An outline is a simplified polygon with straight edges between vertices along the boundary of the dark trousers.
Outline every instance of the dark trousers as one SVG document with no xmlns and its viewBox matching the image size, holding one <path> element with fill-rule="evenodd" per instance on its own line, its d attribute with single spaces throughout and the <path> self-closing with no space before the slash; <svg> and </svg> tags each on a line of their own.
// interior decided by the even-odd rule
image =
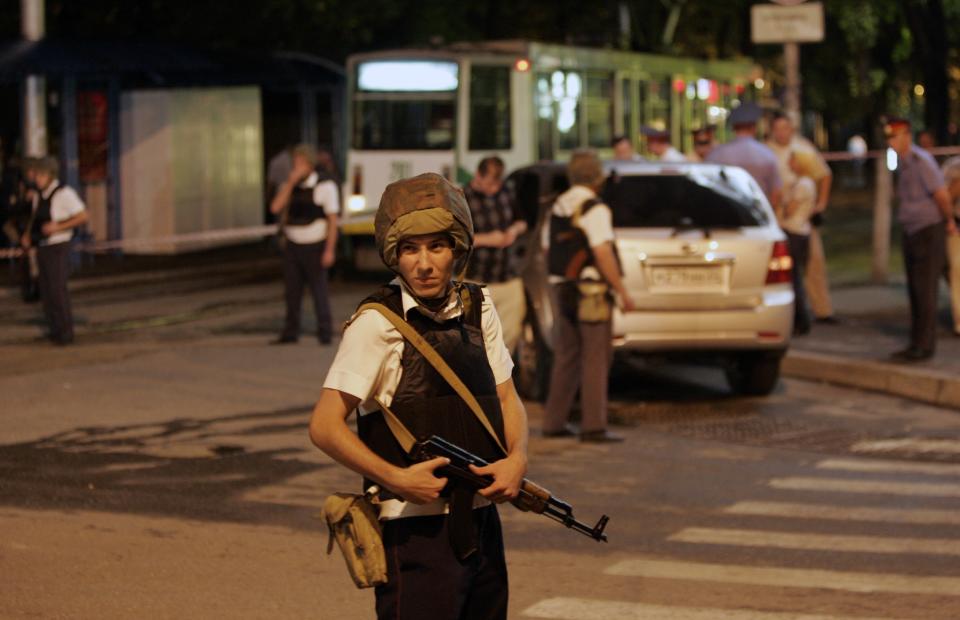
<svg viewBox="0 0 960 620">
<path fill-rule="evenodd" d="M 312 296 L 317 326 L 317 336 L 320 340 L 327 341 L 332 337 L 332 321 L 328 295 L 327 271 L 321 264 L 325 242 L 310 244 L 297 244 L 287 240 L 284 249 L 283 271 L 284 275 L 286 312 L 284 328 L 281 337 L 295 340 L 299 335 L 300 329 L 301 309 L 304 286 L 308 287 Z"/>
<path fill-rule="evenodd" d="M 931 353 L 935 351 L 936 343 L 936 322 L 939 279 L 943 271 L 945 260 L 946 233 L 943 223 L 937 223 L 910 234 L 904 234 L 902 240 L 903 255 L 907 278 L 911 315 L 910 346 Z"/>
<path fill-rule="evenodd" d="M 67 282 L 69 273 L 70 243 L 67 242 L 38 247 L 37 252 L 39 271 L 39 289 L 45 315 L 49 329 L 49 336 L 52 341 L 63 343 L 72 342 L 74 336 L 73 327 L 73 320 Z"/>
<path fill-rule="evenodd" d="M 608 381 L 612 357 L 612 322 L 585 323 L 576 319 L 576 299 L 566 295 L 565 284 L 554 288 L 558 295 L 559 307 L 554 317 L 554 358 L 545 410 L 543 431 L 548 433 L 562 430 L 567 422 L 578 388 L 580 391 L 581 415 L 581 432 L 603 431 L 607 428 Z"/>
<path fill-rule="evenodd" d="M 810 237 L 806 235 L 800 235 L 785 231 L 788 238 L 789 250 L 793 265 L 792 273 L 795 298 L 794 311 L 794 332 L 800 334 L 807 334 L 810 330 L 811 326 L 804 283 L 804 276 L 807 263 L 809 259 Z"/>
<path fill-rule="evenodd" d="M 508 582 L 500 521 L 495 507 L 491 506 L 472 511 L 480 549 L 463 563 L 457 559 L 450 544 L 446 515 L 404 518 L 383 522 L 383 539 L 387 561 L 388 583 L 376 587 L 376 611 L 378 620 L 494 620 L 507 618 Z"/>
</svg>

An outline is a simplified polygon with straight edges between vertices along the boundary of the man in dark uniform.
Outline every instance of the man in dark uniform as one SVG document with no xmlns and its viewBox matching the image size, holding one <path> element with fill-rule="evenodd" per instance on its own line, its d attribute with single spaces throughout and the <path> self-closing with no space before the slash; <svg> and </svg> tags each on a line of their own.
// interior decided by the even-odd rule
<svg viewBox="0 0 960 620">
<path fill-rule="evenodd" d="M 897 360 L 910 362 L 928 359 L 934 355 L 936 343 L 936 319 L 939 279 L 944 269 L 946 237 L 957 235 L 957 226 L 954 220 L 951 200 L 941 171 L 932 155 L 913 143 L 910 122 L 903 118 L 889 116 L 884 125 L 884 132 L 889 146 L 898 155 L 898 177 L 897 182 L 898 220 L 903 230 L 902 248 L 907 278 L 911 312 L 910 346 L 892 355 Z"/>
<path fill-rule="evenodd" d="M 339 194 L 336 183 L 325 172 L 317 170 L 317 151 L 310 145 L 302 144 L 295 147 L 292 152 L 293 167 L 286 181 L 279 188 L 270 205 L 271 212 L 281 217 L 283 234 L 285 238 L 283 263 L 286 313 L 284 327 L 275 344 L 293 344 L 299 339 L 301 309 L 304 285 L 310 290 L 315 310 L 317 339 L 322 344 L 330 344 L 332 337 L 332 321 L 328 295 L 327 270 L 334 264 L 338 216 L 340 211 Z"/>
<path fill-rule="evenodd" d="M 526 469 L 527 417 L 511 378 L 513 364 L 503 342 L 498 317 L 489 296 L 479 285 L 456 282 L 451 278 L 463 268 L 473 244 L 473 226 L 463 192 L 438 174 L 426 174 L 389 184 L 382 197 L 375 221 L 375 237 L 382 260 L 398 277 L 366 300 L 383 304 L 408 323 L 431 344 L 473 394 L 488 419 L 496 441 L 445 380 L 382 313 L 366 307 L 349 321 L 310 422 L 311 441 L 337 461 L 364 476 L 364 489 L 379 485 L 379 506 L 389 582 L 375 588 L 378 619 L 506 619 L 507 607 L 507 577 L 500 523 L 494 504 L 516 498 Z M 491 465 L 473 470 L 495 481 L 476 495 L 460 484 L 434 474 L 448 462 L 443 457 L 412 465 L 391 430 L 383 410 L 389 411 L 420 440 L 434 433 L 486 459 Z M 357 435 L 345 423 L 354 409 L 358 412 Z M 507 449 L 505 455 L 498 449 L 497 441 Z"/>
<path fill-rule="evenodd" d="M 747 102 L 734 109 L 728 119 L 734 131 L 734 139 L 712 149 L 706 159 L 707 163 L 739 166 L 747 170 L 758 183 L 775 210 L 779 207 L 783 184 L 776 156 L 771 149 L 756 139 L 757 124 L 762 114 L 760 107 L 752 102 Z"/>
</svg>

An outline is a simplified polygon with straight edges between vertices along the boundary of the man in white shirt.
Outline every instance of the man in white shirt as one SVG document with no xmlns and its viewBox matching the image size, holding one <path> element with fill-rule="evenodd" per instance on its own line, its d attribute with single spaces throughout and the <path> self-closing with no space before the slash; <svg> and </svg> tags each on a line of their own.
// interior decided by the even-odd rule
<svg viewBox="0 0 960 620">
<path fill-rule="evenodd" d="M 290 344 L 298 341 L 302 300 L 304 285 L 310 289 L 316 317 L 316 334 L 320 344 L 330 344 L 332 337 L 332 320 L 328 296 L 327 270 L 335 262 L 335 249 L 338 230 L 337 223 L 340 210 L 339 195 L 335 181 L 317 169 L 317 151 L 311 145 L 301 144 L 292 150 L 293 166 L 286 181 L 280 186 L 270 205 L 271 212 L 280 215 L 284 237 L 284 279 L 286 312 L 283 330 L 274 344 Z"/>
<path fill-rule="evenodd" d="M 39 269 L 39 286 L 41 298 L 49 330 L 48 336 L 54 344 L 62 346 L 71 344 L 74 339 L 73 319 L 67 283 L 69 273 L 70 243 L 74 230 L 88 220 L 88 214 L 82 201 L 73 189 L 60 183 L 57 177 L 59 165 L 54 157 L 43 157 L 31 163 L 38 191 L 28 229 L 21 239 L 22 246 L 26 249 L 36 246 Z"/>
<path fill-rule="evenodd" d="M 686 162 L 687 160 L 685 156 L 671 144 L 669 131 L 646 126 L 642 128 L 641 133 L 646 136 L 647 144 L 647 149 L 656 156 L 658 161 L 672 163 Z"/>
<path fill-rule="evenodd" d="M 479 419 L 415 347 L 408 346 L 399 330 L 380 312 L 366 307 L 349 321 L 310 422 L 310 437 L 317 446 L 340 463 L 364 476 L 364 490 L 378 486 L 388 582 L 375 588 L 377 618 L 418 620 L 424 618 L 507 618 L 507 575 L 499 517 L 493 504 L 516 499 L 526 469 L 527 417 L 511 378 L 513 363 L 503 341 L 500 323 L 487 290 L 476 284 L 453 282 L 453 274 L 462 271 L 473 244 L 473 225 L 463 192 L 440 175 L 430 173 L 389 184 L 382 197 L 376 219 L 375 237 L 382 260 L 399 277 L 364 301 L 382 304 L 409 324 L 437 351 L 477 400 L 492 429 L 489 433 Z M 419 440 L 435 434 L 485 459 L 491 465 L 473 471 L 494 481 L 477 492 L 437 471 L 449 462 L 442 458 L 413 464 L 388 424 L 383 410 L 388 410 Z M 355 408 L 358 414 L 356 435 L 345 422 Z"/>
<path fill-rule="evenodd" d="M 573 436 L 578 434 L 566 424 L 579 387 L 582 415 L 579 437 L 582 442 L 619 442 L 623 438 L 607 431 L 607 395 L 612 346 L 612 294 L 616 292 L 624 311 L 634 310 L 633 302 L 622 282 L 620 264 L 616 253 L 611 209 L 596 196 L 605 181 L 602 165 L 593 151 L 584 150 L 573 153 L 566 173 L 572 187 L 558 197 L 551 210 L 549 226 L 545 228 L 542 240 L 548 256 L 549 279 L 557 295 L 558 307 L 554 317 L 554 358 L 542 432 L 545 437 Z M 584 286 L 601 289 L 599 303 L 607 307 L 606 317 L 584 317 L 579 310 Z"/>
</svg>

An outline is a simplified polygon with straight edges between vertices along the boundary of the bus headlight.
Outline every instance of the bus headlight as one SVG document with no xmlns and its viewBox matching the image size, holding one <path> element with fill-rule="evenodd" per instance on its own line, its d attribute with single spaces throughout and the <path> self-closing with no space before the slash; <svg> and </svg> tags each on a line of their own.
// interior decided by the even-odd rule
<svg viewBox="0 0 960 620">
<path fill-rule="evenodd" d="M 358 213 L 366 210 L 366 200 L 365 196 L 358 194 L 354 194 L 349 197 L 347 201 L 347 211 L 353 213 Z"/>
</svg>

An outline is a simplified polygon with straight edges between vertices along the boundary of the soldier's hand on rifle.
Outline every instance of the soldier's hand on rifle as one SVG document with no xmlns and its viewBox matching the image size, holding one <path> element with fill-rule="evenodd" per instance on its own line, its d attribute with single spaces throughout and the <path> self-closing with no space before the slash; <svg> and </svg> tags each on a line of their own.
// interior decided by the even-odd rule
<svg viewBox="0 0 960 620">
<path fill-rule="evenodd" d="M 512 455 L 483 467 L 470 465 L 471 471 L 475 474 L 483 476 L 492 476 L 495 480 L 490 485 L 477 491 L 482 496 L 496 503 L 502 503 L 514 500 L 519 494 L 520 489 L 526 470 L 526 462 L 524 458 Z"/>
<path fill-rule="evenodd" d="M 447 478 L 435 476 L 435 470 L 450 463 L 449 459 L 441 456 L 430 460 L 421 462 L 399 470 L 395 479 L 390 481 L 388 487 L 406 500 L 416 504 L 423 504 L 437 499 L 440 493 L 447 483 Z"/>
</svg>

